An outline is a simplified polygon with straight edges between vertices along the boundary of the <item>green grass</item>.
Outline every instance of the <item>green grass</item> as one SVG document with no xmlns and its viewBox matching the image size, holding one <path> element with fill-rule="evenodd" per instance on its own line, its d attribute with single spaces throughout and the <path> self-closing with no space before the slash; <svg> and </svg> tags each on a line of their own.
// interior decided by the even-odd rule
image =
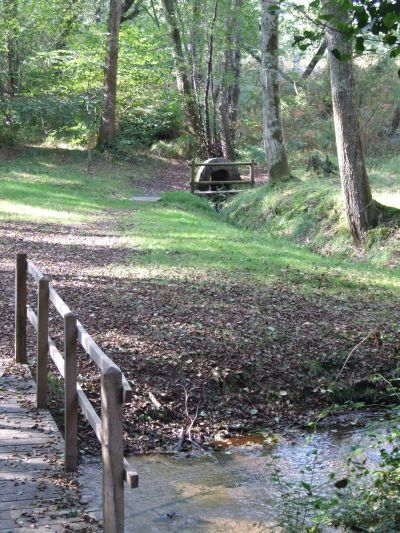
<svg viewBox="0 0 400 533">
<path fill-rule="evenodd" d="M 0 220 L 19 220 L 35 222 L 58 222 L 62 224 L 88 222 L 103 214 L 106 208 L 124 209 L 133 207 L 128 197 L 136 192 L 131 177 L 124 167 L 110 164 L 94 165 L 94 170 L 87 169 L 85 153 L 79 150 L 57 150 L 42 148 L 27 149 L 16 157 L 11 154 L 0 162 Z"/>
<path fill-rule="evenodd" d="M 332 198 L 338 195 L 338 183 L 326 184 L 314 182 L 297 185 L 280 195 L 280 205 L 284 206 L 285 216 L 274 218 L 274 232 L 264 230 L 263 225 L 268 218 L 271 201 L 277 202 L 278 191 L 274 200 L 265 199 L 263 189 L 245 194 L 235 201 L 244 205 L 249 201 L 249 208 L 240 212 L 249 227 L 259 227 L 259 231 L 234 226 L 226 220 L 227 215 L 217 214 L 207 202 L 184 192 L 165 193 L 161 202 L 148 204 L 127 200 L 134 192 L 135 177 L 142 179 L 145 174 L 150 179 L 151 165 L 137 166 L 99 163 L 88 173 L 83 155 L 77 151 L 61 155 L 59 151 L 31 151 L 0 162 L 0 219 L 28 221 L 33 223 L 52 222 L 71 225 L 106 217 L 109 209 L 120 212 L 119 221 L 128 245 L 133 248 L 132 261 L 138 275 L 218 280 L 250 278 L 263 283 L 280 283 L 303 290 L 339 291 L 343 289 L 396 290 L 400 284 L 400 268 L 387 268 L 364 261 L 353 261 L 333 255 L 325 257 L 312 251 L 309 247 L 294 242 L 293 235 L 302 236 L 309 234 L 310 222 L 314 224 L 325 207 L 329 207 L 329 216 L 341 218 L 341 213 L 335 210 Z M 304 197 L 314 208 L 304 208 Z M 259 226 L 257 217 L 260 211 L 264 213 Z M 325 198 L 327 186 L 329 190 L 329 206 Z M 258 203 L 257 210 L 253 209 L 255 197 Z"/>
<path fill-rule="evenodd" d="M 242 274 L 247 274 L 260 281 L 279 282 L 305 289 L 317 288 L 336 291 L 341 288 L 356 289 L 397 289 L 400 284 L 400 269 L 389 269 L 371 265 L 365 262 L 356 262 L 330 257 L 324 257 L 313 252 L 307 247 L 298 245 L 285 238 L 266 238 L 265 234 L 235 227 L 228 223 L 202 200 L 195 198 L 188 193 L 169 193 L 164 195 L 162 204 L 140 206 L 133 215 L 125 219 L 127 236 L 141 249 L 142 253 L 134 258 L 136 266 L 151 268 L 161 268 L 164 274 L 169 271 L 170 275 L 195 275 L 206 272 L 215 279 L 214 271 L 224 272 L 231 277 L 240 278 Z M 221 279 L 225 279 L 223 273 Z"/>
<path fill-rule="evenodd" d="M 228 203 L 223 212 L 227 220 L 241 228 L 252 229 L 264 234 L 264 238 L 286 237 L 296 243 L 306 245 L 320 254 L 345 258 L 350 256 L 358 260 L 363 259 L 377 265 L 396 264 L 400 247 L 400 231 L 398 225 L 394 224 L 383 225 L 370 231 L 367 236 L 363 249 L 355 247 L 349 234 L 344 209 L 339 178 L 321 178 L 303 173 L 299 179 L 288 185 L 273 188 L 268 186 L 250 191 L 234 198 Z M 400 184 L 397 178 L 400 167 L 400 157 L 396 156 L 371 168 L 370 179 L 374 198 L 383 204 L 400 209 Z"/>
</svg>

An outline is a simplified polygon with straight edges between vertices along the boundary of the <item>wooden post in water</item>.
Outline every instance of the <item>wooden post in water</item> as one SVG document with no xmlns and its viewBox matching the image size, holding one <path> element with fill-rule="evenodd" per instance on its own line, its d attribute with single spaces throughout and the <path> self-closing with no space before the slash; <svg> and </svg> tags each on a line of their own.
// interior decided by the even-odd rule
<svg viewBox="0 0 400 533">
<path fill-rule="evenodd" d="M 44 276 L 39 280 L 38 293 L 38 318 L 37 341 L 37 365 L 36 372 L 37 394 L 37 408 L 43 408 L 47 407 L 48 381 L 48 323 L 49 301 L 49 281 Z"/>
<path fill-rule="evenodd" d="M 122 401 L 122 373 L 117 367 L 109 367 L 102 375 L 101 395 L 102 452 L 103 468 L 103 520 L 105 533 L 124 533 L 124 479 L 123 446 Z"/>
<path fill-rule="evenodd" d="M 192 160 L 191 165 L 191 182 L 190 180 L 191 193 L 194 194 L 195 192 L 195 180 L 196 168 L 196 164 L 194 160 Z"/>
<path fill-rule="evenodd" d="M 64 381 L 64 405 L 65 411 L 64 415 L 65 421 L 65 472 L 75 471 L 77 467 L 77 421 L 78 409 L 77 386 L 77 337 L 76 316 L 71 312 L 64 315 Z"/>
<path fill-rule="evenodd" d="M 255 183 L 255 166 L 256 164 L 254 160 L 251 160 L 250 167 L 250 171 L 251 187 L 254 187 Z"/>
<path fill-rule="evenodd" d="M 27 303 L 27 258 L 26 253 L 19 252 L 16 257 L 15 291 L 15 361 L 18 363 L 27 363 L 26 346 L 26 335 L 27 313 L 26 305 Z"/>
</svg>

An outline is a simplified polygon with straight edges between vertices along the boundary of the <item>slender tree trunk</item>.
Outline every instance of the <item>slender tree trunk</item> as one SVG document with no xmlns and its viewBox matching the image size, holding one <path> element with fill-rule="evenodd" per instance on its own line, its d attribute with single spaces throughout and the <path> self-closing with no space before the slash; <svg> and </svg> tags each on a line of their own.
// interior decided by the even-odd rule
<svg viewBox="0 0 400 533">
<path fill-rule="evenodd" d="M 6 55 L 7 59 L 7 77 L 5 87 L 5 92 L 8 98 L 13 98 L 18 91 L 19 85 L 19 70 L 20 62 L 17 39 L 18 9 L 18 0 L 4 0 L 4 17 L 6 24 L 6 41 L 7 51 Z"/>
<path fill-rule="evenodd" d="M 223 74 L 220 91 L 221 96 L 220 101 L 220 116 L 221 138 L 222 151 L 225 158 L 230 159 L 235 159 L 235 138 L 240 92 L 241 60 L 241 51 L 240 10 L 242 6 L 242 0 L 233 0 L 227 22 L 226 43 L 226 49 L 224 53 Z"/>
<path fill-rule="evenodd" d="M 196 105 L 196 99 L 194 90 L 190 80 L 190 68 L 184 53 L 181 36 L 178 24 L 178 18 L 175 0 L 162 0 L 165 12 L 166 19 L 173 47 L 172 49 L 174 59 L 177 83 L 178 89 L 182 96 L 184 101 L 184 107 L 189 129 L 193 136 L 198 140 L 202 152 L 207 151 L 207 143 L 204 137 L 202 125 L 197 106 Z"/>
<path fill-rule="evenodd" d="M 205 126 L 207 149 L 207 155 L 211 157 L 215 156 L 215 148 L 211 132 L 210 105 L 210 87 L 212 90 L 213 63 L 214 41 L 214 29 L 217 17 L 218 7 L 218 0 L 215 0 L 213 17 L 211 23 L 209 39 L 209 43 L 207 67 L 207 71 L 206 84 L 204 96 L 205 122 Z"/>
<path fill-rule="evenodd" d="M 108 145 L 112 145 L 115 140 L 117 129 L 117 106 L 116 102 L 117 98 L 117 78 L 119 33 L 122 9 L 121 0 L 110 0 L 110 10 L 108 20 L 108 39 L 105 66 L 104 87 L 104 102 L 97 145 L 98 148 L 103 148 Z"/>
<path fill-rule="evenodd" d="M 201 98 L 201 71 L 199 57 L 199 46 L 201 38 L 202 27 L 201 6 L 202 0 L 193 0 L 192 17 L 192 23 L 190 26 L 190 39 L 191 45 L 190 52 L 191 74 L 191 83 L 195 99 L 195 104 L 196 106 L 200 124 L 204 126 L 204 116 Z M 206 137 L 205 131 L 201 136 Z"/>
<path fill-rule="evenodd" d="M 263 127 L 264 139 L 269 177 L 272 182 L 284 180 L 290 178 L 290 173 L 287 155 L 284 143 L 281 115 L 279 81 L 279 59 L 278 55 L 279 39 L 279 4 L 278 0 L 261 0 L 261 25 L 262 41 L 261 46 L 263 97 L 263 113 L 264 123 Z"/>
<path fill-rule="evenodd" d="M 388 128 L 388 137 L 393 137 L 396 133 L 399 128 L 400 124 L 400 104 L 398 104 L 393 115 L 391 122 Z"/>
<path fill-rule="evenodd" d="M 345 209 L 351 234 L 356 242 L 361 242 L 365 231 L 376 224 L 378 212 L 377 204 L 373 201 L 366 170 L 358 117 L 355 100 L 355 86 L 353 70 L 351 41 L 339 30 L 335 29 L 337 23 L 346 23 L 348 19 L 347 15 L 339 9 L 336 1 L 324 0 L 324 5 L 327 13 L 331 14 L 333 18 L 325 29 L 331 77 L 331 85 L 336 141 L 340 174 L 345 203 Z M 346 60 L 338 59 L 331 50 L 339 51 L 342 57 L 351 58 Z"/>
<path fill-rule="evenodd" d="M 321 60 L 325 53 L 327 48 L 327 44 L 326 39 L 324 39 L 305 70 L 302 75 L 302 79 L 305 80 L 309 78 L 314 70 L 319 61 Z"/>
</svg>

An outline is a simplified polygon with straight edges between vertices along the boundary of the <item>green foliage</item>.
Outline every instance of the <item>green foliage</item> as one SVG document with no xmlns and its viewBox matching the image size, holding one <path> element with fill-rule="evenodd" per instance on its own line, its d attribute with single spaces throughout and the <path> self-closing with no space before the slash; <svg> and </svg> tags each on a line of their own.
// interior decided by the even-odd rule
<svg viewBox="0 0 400 533">
<path fill-rule="evenodd" d="M 178 138 L 168 142 L 169 141 L 160 140 L 154 143 L 150 148 L 150 152 L 158 156 L 171 159 L 188 159 L 193 158 L 193 156 L 196 152 L 197 148 L 196 147 L 193 139 L 190 135 L 186 134 L 179 137 Z"/>
<path fill-rule="evenodd" d="M 339 2 L 332 0 L 333 5 L 348 16 L 349 20 L 345 22 L 335 20 L 334 15 L 326 12 L 326 5 L 320 0 L 312 0 L 307 7 L 309 11 L 308 16 L 314 18 L 315 26 L 322 26 L 327 22 L 336 27 L 354 41 L 354 49 L 360 54 L 371 49 L 370 40 L 375 44 L 378 40 L 388 48 L 393 59 L 400 54 L 400 43 L 398 30 L 400 26 L 400 9 L 397 0 L 382 0 L 378 2 L 374 0 L 343 0 Z M 295 42 L 304 51 L 319 38 L 318 32 L 306 30 L 296 37 Z M 339 59 L 346 60 L 349 59 L 342 56 L 338 50 L 333 50 L 334 55 Z M 302 2 L 296 7 L 305 13 L 307 9 Z"/>
<path fill-rule="evenodd" d="M 34 52 L 30 48 L 39 36 L 30 28 L 18 42 L 19 52 L 25 56 L 22 64 L 18 94 L 13 99 L 4 99 L 0 102 L 5 120 L 0 126 L 0 138 L 3 142 L 40 141 L 49 137 L 54 140 L 68 140 L 85 145 L 94 143 L 99 121 L 103 90 L 103 68 L 105 52 L 105 22 L 93 19 L 94 15 L 82 0 L 77 3 L 85 4 L 86 11 L 79 13 L 61 43 L 60 34 L 65 28 L 66 21 L 58 7 L 59 16 L 53 15 L 42 1 L 38 3 L 33 15 L 40 28 L 44 24 L 42 38 Z M 164 45 L 165 35 L 148 17 L 144 17 L 139 24 L 122 24 L 120 36 L 118 105 L 121 144 L 149 145 L 156 139 L 172 139 L 177 136 L 181 127 L 182 114 L 172 76 L 172 58 Z M 28 22 L 27 15 L 20 5 L 18 24 L 22 31 Z"/>
<path fill-rule="evenodd" d="M 280 524 L 287 533 L 303 532 L 315 533 L 334 527 L 341 531 L 361 531 L 379 533 L 393 533 L 399 530 L 400 502 L 400 431 L 393 425 L 400 420 L 396 417 L 391 423 L 392 427 L 384 437 L 372 433 L 371 438 L 375 437 L 373 443 L 366 449 L 355 445 L 347 460 L 348 472 L 332 472 L 325 480 L 317 479 L 315 475 L 319 447 L 311 448 L 309 464 L 301 471 L 302 479 L 298 482 L 287 482 L 280 475 L 279 471 L 275 470 L 274 479 L 281 498 L 281 520 Z M 379 449 L 380 460 L 376 466 L 372 466 L 365 457 Z"/>
</svg>

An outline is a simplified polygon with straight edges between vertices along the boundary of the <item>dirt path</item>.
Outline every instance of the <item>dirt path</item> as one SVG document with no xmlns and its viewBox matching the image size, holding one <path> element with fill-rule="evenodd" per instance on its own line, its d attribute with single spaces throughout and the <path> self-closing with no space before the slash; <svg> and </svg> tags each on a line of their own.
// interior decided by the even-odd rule
<svg viewBox="0 0 400 533">
<path fill-rule="evenodd" d="M 2 330 L 0 340 L 0 357 L 8 357 L 13 347 L 13 273 L 15 252 L 24 251 L 54 283 L 61 295 L 104 350 L 123 370 L 135 389 L 134 402 L 125 409 L 126 447 L 128 451 L 145 452 L 156 448 L 169 449 L 177 443 L 182 426 L 187 428 L 194 416 L 193 433 L 202 446 L 217 433 L 229 434 L 305 421 L 322 407 L 330 403 L 328 387 L 350 350 L 372 329 L 382 321 L 382 303 L 378 297 L 367 292 L 327 297 L 321 289 L 306 296 L 283 284 L 272 287 L 258 286 L 250 278 L 220 279 L 217 273 L 211 281 L 201 274 L 185 279 L 157 276 L 150 269 L 139 276 L 133 257 L 143 251 L 131 249 L 118 231 L 113 213 L 97 224 L 72 227 L 44 224 L 3 223 L 0 227 L 0 266 Z M 379 396 L 379 387 L 368 379 L 372 374 L 382 371 L 386 375 L 397 363 L 399 344 L 396 327 L 399 310 L 397 302 L 385 302 L 385 313 L 393 319 L 384 323 L 377 335 L 366 340 L 352 357 L 334 394 L 345 399 L 351 390 L 351 397 L 369 401 Z M 82 354 L 80 371 L 85 389 L 94 402 L 98 402 L 99 376 Z M 93 442 L 86 426 L 82 425 L 80 432 L 82 454 L 91 451 Z M 57 341 L 62 325 L 55 315 L 52 319 L 52 335 Z M 55 407 L 59 386 L 55 378 L 51 389 Z M 150 392 L 162 406 L 158 408 L 149 398 Z M 34 288 L 30 287 L 31 302 L 35 299 Z"/>
</svg>

